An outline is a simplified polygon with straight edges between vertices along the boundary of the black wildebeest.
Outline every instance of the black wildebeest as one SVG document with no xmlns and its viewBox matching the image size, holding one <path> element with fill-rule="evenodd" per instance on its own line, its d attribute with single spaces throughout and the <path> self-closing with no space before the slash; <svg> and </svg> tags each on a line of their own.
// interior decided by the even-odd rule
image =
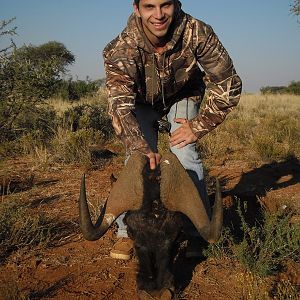
<svg viewBox="0 0 300 300">
<path fill-rule="evenodd" d="M 208 216 L 197 189 L 175 155 L 171 153 L 166 154 L 162 157 L 160 165 L 155 171 L 151 171 L 146 156 L 134 152 L 115 183 L 96 223 L 92 223 L 86 198 L 85 183 L 84 178 L 82 181 L 79 204 L 80 225 L 84 238 L 88 240 L 97 240 L 105 233 L 119 215 L 127 211 L 125 221 L 128 226 L 128 232 L 134 241 L 136 253 L 139 261 L 139 273 L 137 279 L 139 299 L 171 299 L 174 291 L 174 277 L 171 271 L 171 251 L 174 243 L 181 229 L 182 220 L 181 214 L 185 215 L 190 219 L 201 236 L 210 243 L 217 241 L 221 233 L 222 221 L 222 201 L 218 182 L 217 181 L 216 197 L 211 220 Z"/>
</svg>

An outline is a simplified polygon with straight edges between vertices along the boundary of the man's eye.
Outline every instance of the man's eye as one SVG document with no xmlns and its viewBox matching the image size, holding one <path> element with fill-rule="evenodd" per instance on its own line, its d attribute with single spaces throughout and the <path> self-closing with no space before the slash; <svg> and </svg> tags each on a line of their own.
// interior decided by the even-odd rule
<svg viewBox="0 0 300 300">
<path fill-rule="evenodd" d="M 163 6 L 164 7 L 168 8 L 169 7 L 174 3 L 171 2 L 167 2 L 169 3 L 164 3 Z"/>
</svg>

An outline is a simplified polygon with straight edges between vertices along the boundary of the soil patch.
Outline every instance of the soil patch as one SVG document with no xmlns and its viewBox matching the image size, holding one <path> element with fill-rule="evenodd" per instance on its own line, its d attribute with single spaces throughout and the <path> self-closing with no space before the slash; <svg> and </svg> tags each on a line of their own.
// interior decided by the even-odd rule
<svg viewBox="0 0 300 300">
<path fill-rule="evenodd" d="M 115 260 L 109 258 L 109 252 L 116 239 L 114 225 L 99 241 L 91 242 L 83 240 L 78 228 L 78 199 L 81 176 L 86 172 L 88 197 L 92 205 L 92 213 L 96 216 L 99 212 L 99 207 L 108 196 L 111 188 L 111 173 L 117 177 L 122 167 L 122 161 L 110 152 L 104 151 L 96 155 L 109 162 L 100 164 L 98 168 L 87 172 L 82 167 L 72 166 L 54 166 L 45 171 L 32 167 L 32 161 L 16 160 L 8 162 L 10 170 L 0 174 L 2 201 L 20 201 L 28 205 L 33 213 L 44 213 L 58 220 L 67 222 L 73 228 L 51 248 L 21 249 L 11 254 L 0 267 L 0 287 L 3 294 L 11 292 L 27 295 L 32 299 L 137 299 L 136 288 L 136 276 L 139 265 L 135 256 L 128 262 Z M 290 206 L 299 211 L 300 195 L 300 165 L 298 160 L 293 159 L 280 163 L 270 163 L 252 169 L 243 162 L 228 163 L 212 168 L 209 172 L 210 177 L 218 177 L 222 182 L 225 210 L 224 223 L 233 221 L 230 208 L 235 205 L 238 198 L 247 203 L 249 210 L 248 219 L 252 220 L 261 202 L 271 211 Z M 185 259 L 183 253 L 175 265 L 175 273 L 181 285 L 180 299 L 201 299 L 212 300 L 241 299 L 245 290 L 243 286 L 247 273 L 237 262 L 224 259 Z M 299 272 L 294 265 L 286 268 L 275 280 L 284 280 L 293 278 L 293 282 L 300 282 Z"/>
</svg>

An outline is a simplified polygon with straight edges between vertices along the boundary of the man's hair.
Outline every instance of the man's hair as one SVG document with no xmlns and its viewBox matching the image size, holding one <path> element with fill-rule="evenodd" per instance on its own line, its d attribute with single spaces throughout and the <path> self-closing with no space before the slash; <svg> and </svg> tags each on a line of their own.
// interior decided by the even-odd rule
<svg viewBox="0 0 300 300">
<path fill-rule="evenodd" d="M 140 0 L 134 0 L 134 4 L 138 6 L 139 6 L 139 4 Z"/>
</svg>

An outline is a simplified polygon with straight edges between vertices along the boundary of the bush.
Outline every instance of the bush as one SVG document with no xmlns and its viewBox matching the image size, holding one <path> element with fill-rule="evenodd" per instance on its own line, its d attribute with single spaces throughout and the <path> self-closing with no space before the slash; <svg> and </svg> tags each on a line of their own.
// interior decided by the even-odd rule
<svg viewBox="0 0 300 300">
<path fill-rule="evenodd" d="M 300 224 L 290 224 L 291 213 L 283 211 L 272 215 L 265 213 L 263 224 L 250 228 L 243 218 L 242 221 L 244 234 L 242 242 L 234 247 L 234 252 L 236 255 L 245 266 L 256 273 L 263 276 L 274 274 L 281 270 L 285 262 L 289 259 L 296 261 L 299 261 L 300 237 Z"/>
<path fill-rule="evenodd" d="M 244 215 L 240 205 L 238 211 L 241 223 L 242 236 L 233 236 L 230 228 L 225 229 L 220 240 L 214 245 L 210 245 L 206 251 L 206 255 L 211 255 L 217 257 L 227 256 L 237 258 L 239 262 L 243 264 L 249 271 L 261 276 L 265 276 L 278 273 L 284 265 L 287 260 L 291 260 L 295 262 L 299 262 L 300 246 L 300 223 L 293 224 L 289 223 L 293 212 L 287 209 L 279 211 L 275 214 L 271 214 L 264 210 L 263 211 L 262 221 L 254 226 L 250 226 L 246 221 Z M 244 206 L 245 214 L 247 214 L 247 208 Z"/>
<path fill-rule="evenodd" d="M 0 120 L 0 128 L 1 132 L 0 143 L 14 141 L 25 134 L 33 132 L 35 136 L 40 136 L 41 139 L 49 135 L 49 129 L 54 127 L 52 123 L 55 113 L 43 108 L 44 100 L 52 96 L 60 79 L 61 75 L 66 72 L 66 66 L 74 62 L 74 56 L 63 44 L 54 41 L 38 46 L 25 46 L 18 48 L 13 44 L 5 48 L 0 50 Z M 0 37 L 7 35 L 15 35 L 15 28 L 7 30 L 3 29 L 10 24 L 14 19 L 7 21 L 3 21 L 0 25 Z"/>
<path fill-rule="evenodd" d="M 86 129 L 91 128 L 95 130 L 100 131 L 103 136 L 107 139 L 111 138 L 115 134 L 112 126 L 111 121 L 106 111 L 106 108 L 102 105 L 83 104 L 69 109 L 65 112 L 63 117 L 64 121 L 63 122 L 65 126 L 72 131 L 76 131 L 80 129 Z"/>
<path fill-rule="evenodd" d="M 85 165 L 90 165 L 92 160 L 91 153 L 91 146 L 96 143 L 100 144 L 104 142 L 104 137 L 102 133 L 91 128 L 87 129 L 80 129 L 75 132 L 61 128 L 59 128 L 56 135 L 52 141 L 52 149 L 54 160 L 63 163 L 72 163 L 76 162 Z"/>
<path fill-rule="evenodd" d="M 0 152 L 0 157 L 14 156 L 20 154 L 30 154 L 34 151 L 36 147 L 40 147 L 43 145 L 49 145 L 50 141 L 53 137 L 59 122 L 59 118 L 57 117 L 56 112 L 49 106 L 43 105 L 31 110 L 23 110 L 15 121 L 14 128 L 8 129 L 7 128 L 2 130 L 2 134 L 0 139 L 1 143 Z"/>
<path fill-rule="evenodd" d="M 261 93 L 264 94 L 283 94 L 285 92 L 285 88 L 287 87 L 284 86 L 265 86 L 267 87 L 262 87 L 260 90 Z"/>
<path fill-rule="evenodd" d="M 35 110 L 37 105 L 41 103 L 52 94 L 53 88 L 58 79 L 55 73 L 56 63 L 57 65 L 55 58 L 46 61 L 42 61 L 35 64 L 29 60 L 20 57 L 16 51 L 7 57 L 1 57 L 0 72 L 0 83 L 1 87 L 0 94 L 1 101 L 0 106 L 0 128 L 9 130 L 14 129 L 17 120 L 22 111 L 26 111 Z"/>
<path fill-rule="evenodd" d="M 286 87 L 285 92 L 291 94 L 300 95 L 300 81 L 296 82 L 294 81 L 292 82 Z"/>
<path fill-rule="evenodd" d="M 287 86 L 272 86 L 262 87 L 260 90 L 262 94 L 285 94 L 285 93 L 289 94 L 300 95 L 300 81 L 296 82 L 297 81 L 293 81 Z"/>
<path fill-rule="evenodd" d="M 59 121 L 57 117 L 56 113 L 51 107 L 46 105 L 41 105 L 43 106 L 38 106 L 34 109 L 25 109 L 21 112 L 15 122 L 14 130 L 11 130 L 9 136 L 6 136 L 6 140 L 14 140 L 20 138 L 21 136 L 31 134 L 37 138 L 42 142 L 44 141 L 46 143 L 53 135 L 55 131 Z"/>
<path fill-rule="evenodd" d="M 87 97 L 95 95 L 98 90 L 101 86 L 103 81 L 99 80 L 94 81 L 86 80 L 77 80 L 75 81 L 71 79 L 67 80 L 65 80 L 61 81 L 59 85 L 55 94 L 55 96 L 60 98 L 64 100 L 72 100 L 70 101 L 78 100 L 84 97 Z"/>
</svg>

